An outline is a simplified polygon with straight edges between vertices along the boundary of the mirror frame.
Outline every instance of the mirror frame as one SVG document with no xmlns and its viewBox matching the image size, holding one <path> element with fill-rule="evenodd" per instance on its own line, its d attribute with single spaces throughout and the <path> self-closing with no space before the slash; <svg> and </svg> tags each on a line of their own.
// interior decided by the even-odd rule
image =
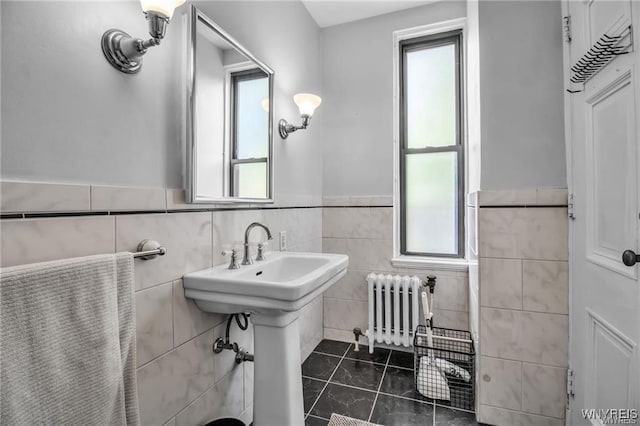
<svg viewBox="0 0 640 426">
<path fill-rule="evenodd" d="M 195 203 L 239 204 L 244 203 L 259 204 L 274 203 L 274 170 L 273 147 L 273 109 L 274 71 L 268 66 L 258 59 L 206 15 L 193 5 L 191 5 L 189 15 L 187 29 L 188 48 L 187 61 L 187 97 L 186 101 L 187 107 L 186 128 L 186 202 Z M 214 197 L 198 196 L 196 177 L 196 162 L 197 150 L 195 132 L 197 121 L 195 102 L 196 68 L 197 24 L 199 20 L 249 60 L 253 62 L 268 75 L 269 97 L 268 128 L 268 151 L 267 198 Z M 221 179 L 225 178 L 221 175 Z"/>
</svg>

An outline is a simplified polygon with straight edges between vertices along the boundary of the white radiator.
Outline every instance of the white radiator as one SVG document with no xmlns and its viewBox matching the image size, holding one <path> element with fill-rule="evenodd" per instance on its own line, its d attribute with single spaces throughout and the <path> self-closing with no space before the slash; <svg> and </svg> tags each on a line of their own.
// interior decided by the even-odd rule
<svg viewBox="0 0 640 426">
<path fill-rule="evenodd" d="M 412 345 L 412 339 L 413 331 L 419 323 L 419 301 L 421 282 L 420 278 L 413 276 L 386 275 L 370 273 L 366 279 L 368 283 L 368 329 L 365 334 L 369 343 L 369 352 L 373 353 L 375 342 L 408 347 Z"/>
</svg>

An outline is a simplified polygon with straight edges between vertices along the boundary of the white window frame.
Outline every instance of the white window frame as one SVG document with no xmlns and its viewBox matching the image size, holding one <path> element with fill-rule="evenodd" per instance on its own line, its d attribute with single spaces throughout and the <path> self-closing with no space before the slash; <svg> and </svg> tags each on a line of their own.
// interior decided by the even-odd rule
<svg viewBox="0 0 640 426">
<path fill-rule="evenodd" d="M 406 40 L 458 30 L 463 30 L 463 42 L 461 43 L 462 57 L 466 59 L 466 48 L 467 32 L 466 17 L 451 20 L 397 31 L 393 31 L 393 103 L 394 161 L 393 222 L 394 226 L 393 255 L 391 262 L 394 267 L 427 269 L 431 268 L 445 270 L 464 271 L 468 270 L 468 258 L 429 257 L 405 255 L 401 254 L 401 222 L 400 159 L 400 130 L 402 123 L 400 123 L 400 96 L 401 90 L 400 61 L 402 61 L 402 50 L 399 43 Z M 466 89 L 461 93 L 460 102 L 462 102 L 463 120 L 462 127 L 465 131 L 462 136 L 463 152 L 467 152 L 468 146 L 467 139 L 467 99 Z M 463 154 L 464 162 L 464 188 L 468 188 L 468 156 Z M 466 65 L 467 61 L 463 60 L 462 76 L 465 88 L 467 79 Z M 467 227 L 465 227 L 465 245 L 467 238 Z M 466 205 L 460 205 L 459 209 L 465 209 Z M 465 250 L 465 256 L 468 256 L 468 250 Z"/>
</svg>

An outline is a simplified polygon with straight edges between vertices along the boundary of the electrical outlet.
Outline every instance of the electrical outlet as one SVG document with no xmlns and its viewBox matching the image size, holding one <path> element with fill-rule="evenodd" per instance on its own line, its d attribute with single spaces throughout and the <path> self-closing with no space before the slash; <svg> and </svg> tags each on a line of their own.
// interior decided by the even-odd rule
<svg viewBox="0 0 640 426">
<path fill-rule="evenodd" d="M 281 251 L 285 251 L 287 248 L 287 232 L 285 231 L 280 231 L 279 236 L 279 250 Z"/>
</svg>

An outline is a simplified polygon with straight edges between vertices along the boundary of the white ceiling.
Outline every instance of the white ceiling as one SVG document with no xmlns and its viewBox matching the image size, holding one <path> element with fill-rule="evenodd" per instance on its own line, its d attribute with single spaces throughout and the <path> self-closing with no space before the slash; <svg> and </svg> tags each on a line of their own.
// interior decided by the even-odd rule
<svg viewBox="0 0 640 426">
<path fill-rule="evenodd" d="M 310 14 L 320 27 L 326 27 L 384 14 L 396 11 L 415 7 L 435 2 L 436 0 L 334 0 L 330 1 L 322 0 L 301 0 L 304 5 Z"/>
</svg>

